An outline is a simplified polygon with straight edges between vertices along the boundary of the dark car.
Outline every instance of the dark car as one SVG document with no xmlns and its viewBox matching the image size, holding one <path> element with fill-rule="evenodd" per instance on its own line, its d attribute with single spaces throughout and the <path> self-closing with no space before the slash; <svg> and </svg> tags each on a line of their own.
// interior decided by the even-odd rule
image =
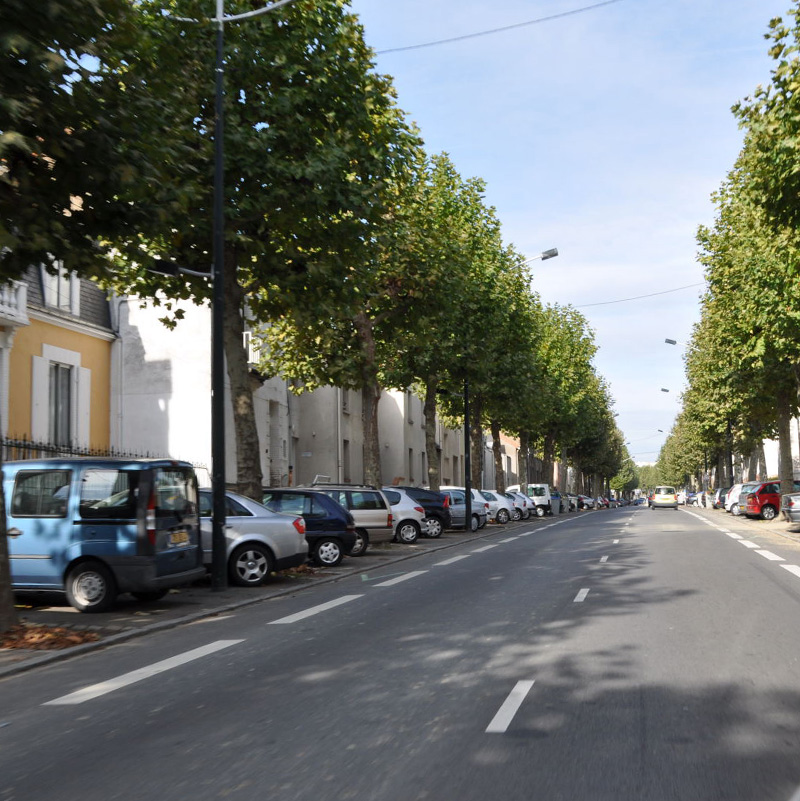
<svg viewBox="0 0 800 801">
<path fill-rule="evenodd" d="M 312 561 L 319 566 L 334 566 L 340 563 L 344 555 L 350 554 L 356 542 L 355 524 L 352 514 L 326 494 L 297 488 L 263 488 L 263 502 L 265 506 L 277 512 L 301 515 L 305 522 L 306 530 L 305 534 L 309 547 L 309 554 Z"/>
<path fill-rule="evenodd" d="M 410 486 L 399 486 L 394 489 L 402 489 L 422 506 L 425 512 L 425 521 L 427 525 L 427 531 L 423 531 L 423 535 L 433 539 L 441 536 L 443 530 L 451 527 L 452 523 L 449 507 L 449 497 L 439 492 Z"/>
</svg>

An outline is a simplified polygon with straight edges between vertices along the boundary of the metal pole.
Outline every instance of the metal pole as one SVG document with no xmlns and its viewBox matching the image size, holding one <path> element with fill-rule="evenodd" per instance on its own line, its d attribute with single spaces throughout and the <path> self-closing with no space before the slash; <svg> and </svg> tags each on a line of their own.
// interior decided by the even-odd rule
<svg viewBox="0 0 800 801">
<path fill-rule="evenodd" d="M 465 531 L 471 530 L 472 508 L 471 483 L 470 425 L 469 410 L 469 384 L 467 379 L 465 379 L 464 386 L 464 416 L 465 464 L 465 480 L 464 484 L 465 488 Z"/>
<path fill-rule="evenodd" d="M 214 174 L 213 220 L 213 284 L 212 307 L 212 406 L 211 413 L 212 443 L 212 590 L 221 590 L 227 587 L 226 552 L 224 531 L 225 519 L 225 420 L 224 397 L 224 347 L 223 338 L 224 316 L 224 149 L 223 145 L 224 49 L 224 0 L 217 0 L 217 19 L 215 83 Z"/>
</svg>

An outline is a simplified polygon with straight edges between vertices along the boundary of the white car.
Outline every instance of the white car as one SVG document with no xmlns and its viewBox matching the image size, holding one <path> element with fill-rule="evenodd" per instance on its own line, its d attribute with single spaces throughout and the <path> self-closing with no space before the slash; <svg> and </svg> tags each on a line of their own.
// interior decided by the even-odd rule
<svg viewBox="0 0 800 801">
<path fill-rule="evenodd" d="M 750 491 L 759 486 L 761 482 L 743 483 L 733 485 L 727 494 L 725 501 L 725 510 L 731 513 L 735 516 L 739 516 L 741 512 L 739 504 L 740 496 L 746 495 Z"/>
<path fill-rule="evenodd" d="M 515 508 L 514 514 L 512 516 L 514 520 L 529 519 L 532 514 L 535 514 L 535 505 L 533 500 L 519 492 L 515 492 L 507 491 L 505 494 L 511 501 Z"/>
<path fill-rule="evenodd" d="M 514 505 L 505 495 L 493 490 L 481 490 L 480 492 L 489 504 L 489 519 L 500 524 L 506 524 L 514 517 Z"/>
<path fill-rule="evenodd" d="M 391 505 L 392 516 L 395 522 L 395 539 L 402 543 L 409 544 L 414 543 L 423 532 L 427 533 L 427 522 L 424 508 L 403 489 L 383 486 L 382 490 Z"/>
</svg>

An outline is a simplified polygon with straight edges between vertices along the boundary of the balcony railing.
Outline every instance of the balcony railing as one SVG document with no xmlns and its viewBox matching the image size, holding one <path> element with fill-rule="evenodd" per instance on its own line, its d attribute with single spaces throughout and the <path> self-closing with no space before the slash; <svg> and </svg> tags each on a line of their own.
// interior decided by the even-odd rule
<svg viewBox="0 0 800 801">
<path fill-rule="evenodd" d="M 0 325 L 9 325 L 16 326 L 29 324 L 27 312 L 27 283 L 15 281 L 0 287 Z"/>
</svg>

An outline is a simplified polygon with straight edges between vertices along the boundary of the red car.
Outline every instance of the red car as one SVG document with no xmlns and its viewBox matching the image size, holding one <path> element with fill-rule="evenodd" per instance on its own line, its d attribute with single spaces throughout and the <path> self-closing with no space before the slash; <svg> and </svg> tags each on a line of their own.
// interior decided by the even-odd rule
<svg viewBox="0 0 800 801">
<path fill-rule="evenodd" d="M 773 520 L 777 515 L 780 509 L 781 499 L 781 485 L 779 481 L 762 482 L 744 497 L 744 503 L 740 497 L 740 507 L 743 514 L 749 517 L 759 517 L 765 520 Z M 795 492 L 800 488 L 800 481 L 793 481 Z"/>
</svg>

